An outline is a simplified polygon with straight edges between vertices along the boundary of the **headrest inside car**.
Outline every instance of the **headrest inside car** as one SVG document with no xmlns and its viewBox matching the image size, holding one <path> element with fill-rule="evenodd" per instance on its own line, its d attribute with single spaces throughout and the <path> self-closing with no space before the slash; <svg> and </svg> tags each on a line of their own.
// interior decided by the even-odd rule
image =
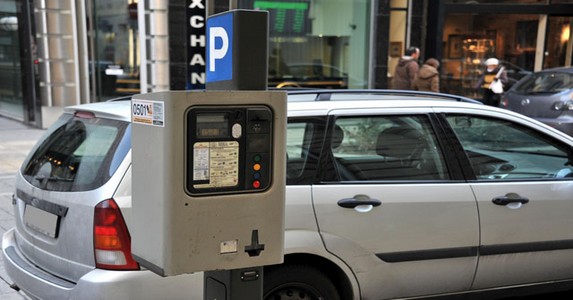
<svg viewBox="0 0 573 300">
<path fill-rule="evenodd" d="M 404 159 L 409 158 L 414 151 L 420 147 L 421 143 L 425 142 L 421 134 L 416 130 L 412 128 L 402 127 L 390 127 L 381 132 L 378 136 L 376 147 L 376 151 L 378 155 Z"/>
<path fill-rule="evenodd" d="M 335 148 L 339 147 L 343 140 L 344 136 L 344 132 L 343 130 L 339 125 L 335 125 L 333 131 L 331 143 L 331 149 L 335 149 Z"/>
</svg>

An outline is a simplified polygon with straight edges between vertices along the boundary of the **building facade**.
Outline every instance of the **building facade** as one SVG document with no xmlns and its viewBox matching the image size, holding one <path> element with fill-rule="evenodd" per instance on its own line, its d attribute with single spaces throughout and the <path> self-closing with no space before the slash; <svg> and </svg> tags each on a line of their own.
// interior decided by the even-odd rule
<svg viewBox="0 0 573 300">
<path fill-rule="evenodd" d="M 269 54 L 269 87 L 378 88 L 390 88 L 395 66 L 407 47 L 414 46 L 421 48 L 420 63 L 431 56 L 441 61 L 441 91 L 478 98 L 474 86 L 482 71 L 485 58 L 496 57 L 502 61 L 514 81 L 532 71 L 559 66 L 570 66 L 573 52 L 573 38 L 570 33 L 573 22 L 573 2 L 566 0 L 461 1 L 451 0 L 295 0 L 96 0 L 0 0 L 0 114 L 40 127 L 49 127 L 65 106 L 105 100 L 120 96 L 164 90 L 201 89 L 204 85 L 205 16 L 228 10 L 230 5 L 242 9 L 269 10 L 270 25 Z"/>
</svg>

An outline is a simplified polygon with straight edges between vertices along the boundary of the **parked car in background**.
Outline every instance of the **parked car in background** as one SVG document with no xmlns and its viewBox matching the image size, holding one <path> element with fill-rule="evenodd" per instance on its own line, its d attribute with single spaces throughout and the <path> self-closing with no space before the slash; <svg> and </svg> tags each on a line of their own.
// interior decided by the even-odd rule
<svg viewBox="0 0 573 300">
<path fill-rule="evenodd" d="M 325 65 L 317 63 L 301 63 L 297 64 L 283 65 L 281 72 L 277 73 L 270 72 L 268 83 L 269 87 L 280 88 L 315 88 L 344 89 L 348 88 L 348 75 L 336 67 L 329 65 Z"/>
<path fill-rule="evenodd" d="M 264 267 L 264 299 L 386 299 L 481 293 L 490 299 L 515 291 L 544 292 L 573 282 L 573 205 L 573 138 L 528 117 L 498 108 L 485 106 L 457 96 L 409 91 L 361 91 L 310 90 L 289 92 L 287 139 L 285 247 L 284 264 Z M 16 225 L 3 236 L 2 246 L 5 268 L 15 286 L 34 299 L 203 299 L 201 273 L 163 278 L 140 267 L 131 255 L 129 228 L 133 220 L 131 190 L 130 101 L 114 101 L 69 107 L 32 150 L 17 174 L 13 205 Z"/>
<path fill-rule="evenodd" d="M 533 73 L 523 78 L 504 94 L 500 106 L 536 119 L 546 124 L 573 136 L 573 67 L 547 69 Z"/>
<path fill-rule="evenodd" d="M 507 90 L 510 88 L 521 79 L 526 76 L 534 72 L 525 69 L 508 61 L 502 60 L 500 60 L 500 65 L 504 67 L 508 78 L 508 83 L 506 87 L 503 89 Z"/>
</svg>

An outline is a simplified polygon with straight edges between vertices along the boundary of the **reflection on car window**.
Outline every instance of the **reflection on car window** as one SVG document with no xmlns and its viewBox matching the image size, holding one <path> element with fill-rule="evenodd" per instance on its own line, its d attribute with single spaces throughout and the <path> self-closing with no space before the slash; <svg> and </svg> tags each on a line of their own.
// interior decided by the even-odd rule
<svg viewBox="0 0 573 300">
<path fill-rule="evenodd" d="M 468 116 L 452 115 L 447 117 L 448 122 L 455 132 L 463 147 L 478 180 L 501 180 L 534 179 L 573 178 L 573 156 L 570 147 L 523 126 L 505 120 Z"/>
<path fill-rule="evenodd" d="M 573 74 L 569 73 L 555 72 L 539 72 L 541 73 L 536 73 L 529 76 L 524 79 L 516 85 L 514 91 L 520 93 L 534 94 L 537 93 L 556 93 L 564 91 L 573 88 Z"/>
<path fill-rule="evenodd" d="M 304 165 L 306 161 L 308 152 L 308 146 L 305 142 L 305 136 L 312 133 L 312 124 L 305 123 L 301 122 L 302 123 L 289 123 L 287 129 L 288 134 L 287 135 L 286 149 L 287 153 L 287 178 L 292 178 L 299 177 L 304 169 Z"/>
<path fill-rule="evenodd" d="M 332 134 L 331 149 L 336 170 L 343 181 L 384 180 L 443 180 L 449 178 L 444 160 L 433 132 L 426 116 L 361 116 L 359 117 L 341 117 L 336 120 Z"/>
<path fill-rule="evenodd" d="M 317 170 L 318 162 L 319 148 L 322 143 L 323 136 L 321 131 L 323 121 L 314 119 L 289 120 L 287 127 L 287 138 L 286 142 L 287 162 L 287 183 L 291 185 L 296 184 L 310 184 L 312 181 Z"/>
<path fill-rule="evenodd" d="M 118 160 L 123 160 L 130 148 L 130 137 L 125 133 L 130 123 L 119 121 L 95 118 L 76 118 L 69 115 L 64 115 L 59 119 L 55 128 L 41 144 L 28 160 L 24 163 L 23 174 L 28 182 L 42 189 L 53 191 L 84 191 L 97 188 L 104 184 L 113 174 L 119 165 Z M 125 144 L 126 146 L 118 147 Z"/>
</svg>

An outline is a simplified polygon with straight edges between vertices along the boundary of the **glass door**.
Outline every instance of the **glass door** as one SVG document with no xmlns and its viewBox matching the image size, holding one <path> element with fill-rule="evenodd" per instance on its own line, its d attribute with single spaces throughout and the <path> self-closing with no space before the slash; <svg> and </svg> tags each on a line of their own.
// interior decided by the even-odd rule
<svg viewBox="0 0 573 300">
<path fill-rule="evenodd" d="M 92 97 L 98 101 L 104 101 L 116 97 L 140 93 L 140 84 L 139 69 L 140 63 L 137 12 L 137 0 L 107 1 L 95 1 L 91 2 L 92 11 L 90 23 L 92 29 L 89 41 L 91 53 L 90 52 L 91 93 Z"/>
<path fill-rule="evenodd" d="M 543 69 L 564 66 L 571 66 L 572 55 L 573 51 L 573 40 L 571 36 L 571 30 L 573 23 L 573 17 L 550 16 L 548 20 L 544 58 Z"/>
<path fill-rule="evenodd" d="M 16 1 L 12 0 L 0 0 L 0 113 L 17 119 L 24 120 L 24 115 L 22 89 L 22 77 L 20 61 L 20 48 L 18 32 L 18 22 L 16 5 Z"/>
</svg>

